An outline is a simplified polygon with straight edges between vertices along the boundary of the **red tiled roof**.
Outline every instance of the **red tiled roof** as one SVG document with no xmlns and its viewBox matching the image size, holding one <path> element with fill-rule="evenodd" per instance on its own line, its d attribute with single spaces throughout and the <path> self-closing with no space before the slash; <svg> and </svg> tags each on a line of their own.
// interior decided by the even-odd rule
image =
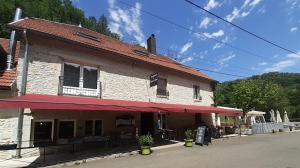
<svg viewBox="0 0 300 168">
<path fill-rule="evenodd" d="M 15 29 L 27 29 L 28 31 L 42 33 L 64 40 L 67 40 L 79 44 L 97 49 L 102 49 L 116 53 L 130 58 L 136 60 L 138 60 L 163 67 L 173 70 L 189 74 L 198 77 L 213 81 L 215 81 L 205 74 L 194 69 L 183 65 L 165 56 L 150 54 L 147 56 L 142 56 L 134 52 L 134 50 L 144 51 L 147 52 L 144 48 L 139 46 L 128 44 L 123 42 L 101 34 L 91 30 L 77 26 L 59 23 L 41 19 L 33 18 L 26 18 L 16 22 L 10 23 L 10 26 Z M 77 35 L 78 31 L 79 32 L 93 36 L 97 38 L 97 40 L 94 40 Z"/>
<path fill-rule="evenodd" d="M 17 73 L 16 68 L 11 70 L 6 70 L 0 71 L 0 89 L 10 89 L 10 88 L 16 79 L 17 77 Z M 6 39 L 0 38 L 0 48 L 5 51 L 4 56 L 6 56 L 8 52 L 9 40 L 10 39 Z M 20 43 L 18 41 L 17 45 L 15 59 L 15 63 L 16 65 L 19 55 Z M 1 59 L 1 61 L 3 60 L 7 60 L 5 59 Z M 6 64 L 6 63 L 7 62 L 3 63 Z M 1 56 L 3 56 L 2 54 Z"/>
</svg>

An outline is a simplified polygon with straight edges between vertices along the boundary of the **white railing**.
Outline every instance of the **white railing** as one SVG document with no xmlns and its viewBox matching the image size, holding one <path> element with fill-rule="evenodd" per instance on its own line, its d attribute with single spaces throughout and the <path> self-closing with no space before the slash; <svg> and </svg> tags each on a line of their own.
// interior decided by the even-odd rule
<svg viewBox="0 0 300 168">
<path fill-rule="evenodd" d="M 64 86 L 64 77 L 62 76 L 59 77 L 59 82 L 58 95 L 68 95 L 79 96 L 96 97 L 101 98 L 101 82 L 98 82 L 97 85 L 97 89 L 88 88 L 78 87 L 68 86 Z"/>
</svg>

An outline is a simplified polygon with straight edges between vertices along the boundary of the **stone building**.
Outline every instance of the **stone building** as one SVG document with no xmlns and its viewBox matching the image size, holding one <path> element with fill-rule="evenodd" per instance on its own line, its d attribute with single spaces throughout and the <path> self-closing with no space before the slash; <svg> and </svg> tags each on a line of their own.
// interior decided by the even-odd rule
<svg viewBox="0 0 300 168">
<path fill-rule="evenodd" d="M 154 35 L 150 36 L 147 42 L 147 49 L 141 46 L 128 44 L 87 29 L 78 26 L 65 24 L 34 18 L 25 18 L 8 25 L 19 33 L 20 51 L 15 68 L 11 71 L 13 80 L 8 91 L 1 91 L 0 110 L 5 111 L 7 115 L 0 114 L 0 120 L 1 140 L 16 141 L 16 133 L 17 117 L 16 110 L 9 110 L 9 108 L 24 108 L 22 131 L 22 147 L 33 147 L 38 146 L 38 142 L 49 142 L 53 144 L 66 144 L 75 138 L 84 141 L 98 140 L 104 137 L 133 138 L 137 135 L 149 133 L 155 135 L 158 129 L 170 130 L 174 131 L 174 139 L 182 139 L 186 129 L 195 129 L 201 122 L 211 127 L 215 127 L 215 113 L 237 114 L 236 111 L 218 108 L 213 106 L 213 89 L 216 81 L 205 74 L 160 54 L 156 53 L 156 40 Z M 16 95 L 16 90 L 20 91 L 24 78 L 26 91 L 25 95 L 9 98 Z M 3 129 L 11 133 L 2 135 Z M 23 70 L 23 65 L 27 66 L 25 74 Z M 0 84 L 3 77 L 1 74 Z"/>
</svg>

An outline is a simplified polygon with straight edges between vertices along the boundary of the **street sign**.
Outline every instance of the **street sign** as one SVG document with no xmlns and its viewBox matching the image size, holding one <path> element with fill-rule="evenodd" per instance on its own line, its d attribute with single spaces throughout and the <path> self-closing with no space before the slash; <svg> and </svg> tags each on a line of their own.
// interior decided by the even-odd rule
<svg viewBox="0 0 300 168">
<path fill-rule="evenodd" d="M 154 73 L 150 75 L 150 87 L 156 86 L 158 83 L 158 73 Z"/>
</svg>

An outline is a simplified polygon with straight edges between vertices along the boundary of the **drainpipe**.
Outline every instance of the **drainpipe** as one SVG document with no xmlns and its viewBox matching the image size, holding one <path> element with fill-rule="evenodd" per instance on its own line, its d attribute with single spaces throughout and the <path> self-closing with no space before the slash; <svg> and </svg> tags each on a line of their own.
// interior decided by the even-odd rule
<svg viewBox="0 0 300 168">
<path fill-rule="evenodd" d="M 15 54 L 16 38 L 16 32 L 14 29 L 11 33 L 10 37 L 9 48 L 8 54 L 7 57 L 7 70 L 10 70 L 14 68 L 13 66 Z M 22 14 L 22 10 L 19 8 L 17 8 L 15 14 L 13 22 L 14 20 L 14 22 L 19 20 L 20 19 Z"/>
<path fill-rule="evenodd" d="M 26 36 L 27 31 L 25 30 L 23 30 L 23 34 L 25 42 L 24 55 L 23 59 L 22 76 L 20 87 L 19 97 L 20 96 L 22 96 L 26 94 L 27 73 L 28 65 L 28 43 L 27 34 Z M 22 138 L 23 130 L 24 109 L 25 108 L 19 108 L 18 111 L 18 119 L 17 136 L 17 144 L 16 157 L 19 158 L 21 157 Z"/>
</svg>

